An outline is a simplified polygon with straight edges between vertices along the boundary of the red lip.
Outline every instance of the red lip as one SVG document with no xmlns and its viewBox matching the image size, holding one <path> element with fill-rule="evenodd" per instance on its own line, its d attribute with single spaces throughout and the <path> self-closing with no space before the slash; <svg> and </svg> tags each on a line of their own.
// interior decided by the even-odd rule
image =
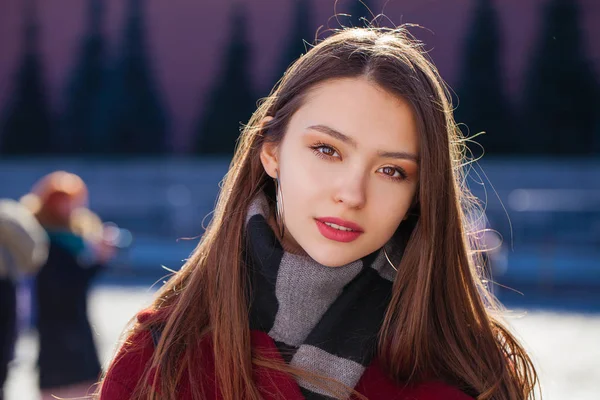
<svg viewBox="0 0 600 400">
<path fill-rule="evenodd" d="M 358 224 L 332 217 L 321 218 L 315 219 L 318 229 L 323 236 L 331 240 L 342 242 L 351 242 L 358 238 L 363 232 L 362 228 Z M 325 222 L 331 223 L 351 229 L 353 231 L 345 231 L 333 228 L 325 224 Z"/>
</svg>

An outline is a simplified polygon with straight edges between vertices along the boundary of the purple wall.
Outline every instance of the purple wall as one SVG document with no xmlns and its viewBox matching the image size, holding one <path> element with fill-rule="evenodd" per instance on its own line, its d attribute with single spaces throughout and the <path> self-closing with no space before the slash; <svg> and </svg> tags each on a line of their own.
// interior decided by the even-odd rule
<svg viewBox="0 0 600 400">
<path fill-rule="evenodd" d="M 245 3 L 249 14 L 250 38 L 254 51 L 252 68 L 256 87 L 265 87 L 272 79 L 291 19 L 292 0 L 146 0 L 146 21 L 149 49 L 154 63 L 153 68 L 171 115 L 177 149 L 185 147 L 194 120 L 198 115 L 218 65 L 228 32 L 230 11 L 236 4 Z M 463 38 L 475 0 L 369 0 L 376 12 L 382 11 L 395 23 L 417 23 L 431 30 L 415 30 L 416 35 L 425 42 L 446 81 L 454 85 L 459 71 Z M 84 26 L 87 0 L 43 0 L 38 3 L 45 82 L 56 111 L 61 111 L 65 81 L 74 63 Z M 546 0 L 494 0 L 500 15 L 504 36 L 504 66 L 510 93 L 515 97 L 519 92 L 524 72 L 539 25 L 540 9 Z M 0 109 L 2 109 L 10 93 L 14 73 L 18 65 L 21 42 L 21 7 L 24 0 L 0 0 Z M 596 69 L 600 77 L 600 0 L 579 0 L 582 10 L 583 26 L 588 54 L 594 60 Z M 109 38 L 110 52 L 117 50 L 121 34 L 126 0 L 105 0 L 106 7 L 105 30 Z M 328 18 L 334 14 L 334 0 L 312 0 L 314 30 L 321 25 L 327 25 Z M 338 12 L 346 11 L 351 0 L 338 0 Z M 335 28 L 335 19 L 329 25 Z"/>
</svg>

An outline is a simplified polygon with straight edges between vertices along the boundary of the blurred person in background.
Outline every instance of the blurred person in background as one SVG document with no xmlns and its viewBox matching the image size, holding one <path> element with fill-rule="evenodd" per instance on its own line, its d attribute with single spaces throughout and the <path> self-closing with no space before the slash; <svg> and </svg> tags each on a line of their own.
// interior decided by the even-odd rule
<svg viewBox="0 0 600 400">
<path fill-rule="evenodd" d="M 464 141 L 454 120 L 446 86 L 420 44 L 404 29 L 341 29 L 313 47 L 287 70 L 285 75 L 243 128 L 229 172 L 225 176 L 211 223 L 188 262 L 162 287 L 151 307 L 139 313 L 99 388 L 101 400 L 150 399 L 349 399 L 459 399 L 479 398 L 503 400 L 533 398 L 537 375 L 529 355 L 499 317 L 499 307 L 478 273 L 479 242 L 470 233 L 466 214 L 474 201 L 463 181 Z"/>
<path fill-rule="evenodd" d="M 13 357 L 17 331 L 17 288 L 21 279 L 26 276 L 35 274 L 46 261 L 48 253 L 48 238 L 43 228 L 27 207 L 19 202 L 11 199 L 0 199 L 0 400 L 3 400 L 3 387 L 7 377 L 9 363 Z"/>
<path fill-rule="evenodd" d="M 91 281 L 113 254 L 113 248 L 103 240 L 103 224 L 99 217 L 87 208 L 88 190 L 83 180 L 77 175 L 62 171 L 58 171 L 45 176 L 33 187 L 32 193 L 23 200 L 32 210 L 49 237 L 49 254 L 35 281 L 35 293 L 40 347 L 38 360 L 39 382 L 43 400 L 50 399 L 54 396 L 65 397 L 84 396 L 100 375 L 101 368 L 87 313 L 87 297 Z"/>
</svg>

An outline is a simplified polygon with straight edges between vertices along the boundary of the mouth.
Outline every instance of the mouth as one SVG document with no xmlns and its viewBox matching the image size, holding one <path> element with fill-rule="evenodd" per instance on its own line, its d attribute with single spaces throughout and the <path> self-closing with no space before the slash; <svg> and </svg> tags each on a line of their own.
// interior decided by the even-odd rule
<svg viewBox="0 0 600 400">
<path fill-rule="evenodd" d="M 315 219 L 318 229 L 323 236 L 328 239 L 340 242 L 351 242 L 358 238 L 364 231 L 358 224 L 332 217 L 327 217 L 323 218 L 319 218 Z"/>
</svg>

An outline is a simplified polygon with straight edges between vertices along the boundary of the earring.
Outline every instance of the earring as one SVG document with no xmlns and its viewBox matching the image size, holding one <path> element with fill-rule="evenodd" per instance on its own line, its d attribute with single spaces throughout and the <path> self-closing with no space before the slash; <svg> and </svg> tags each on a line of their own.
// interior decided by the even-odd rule
<svg viewBox="0 0 600 400">
<path fill-rule="evenodd" d="M 383 252 L 387 260 L 390 265 L 396 272 L 398 271 L 396 267 L 394 265 L 390 259 L 384 245 L 383 250 Z"/>
<path fill-rule="evenodd" d="M 281 186 L 279 178 L 278 171 L 276 170 L 275 186 L 276 190 L 276 218 L 279 229 L 280 238 L 283 239 L 285 229 L 284 222 L 284 214 L 283 197 L 281 189 Z"/>
</svg>

